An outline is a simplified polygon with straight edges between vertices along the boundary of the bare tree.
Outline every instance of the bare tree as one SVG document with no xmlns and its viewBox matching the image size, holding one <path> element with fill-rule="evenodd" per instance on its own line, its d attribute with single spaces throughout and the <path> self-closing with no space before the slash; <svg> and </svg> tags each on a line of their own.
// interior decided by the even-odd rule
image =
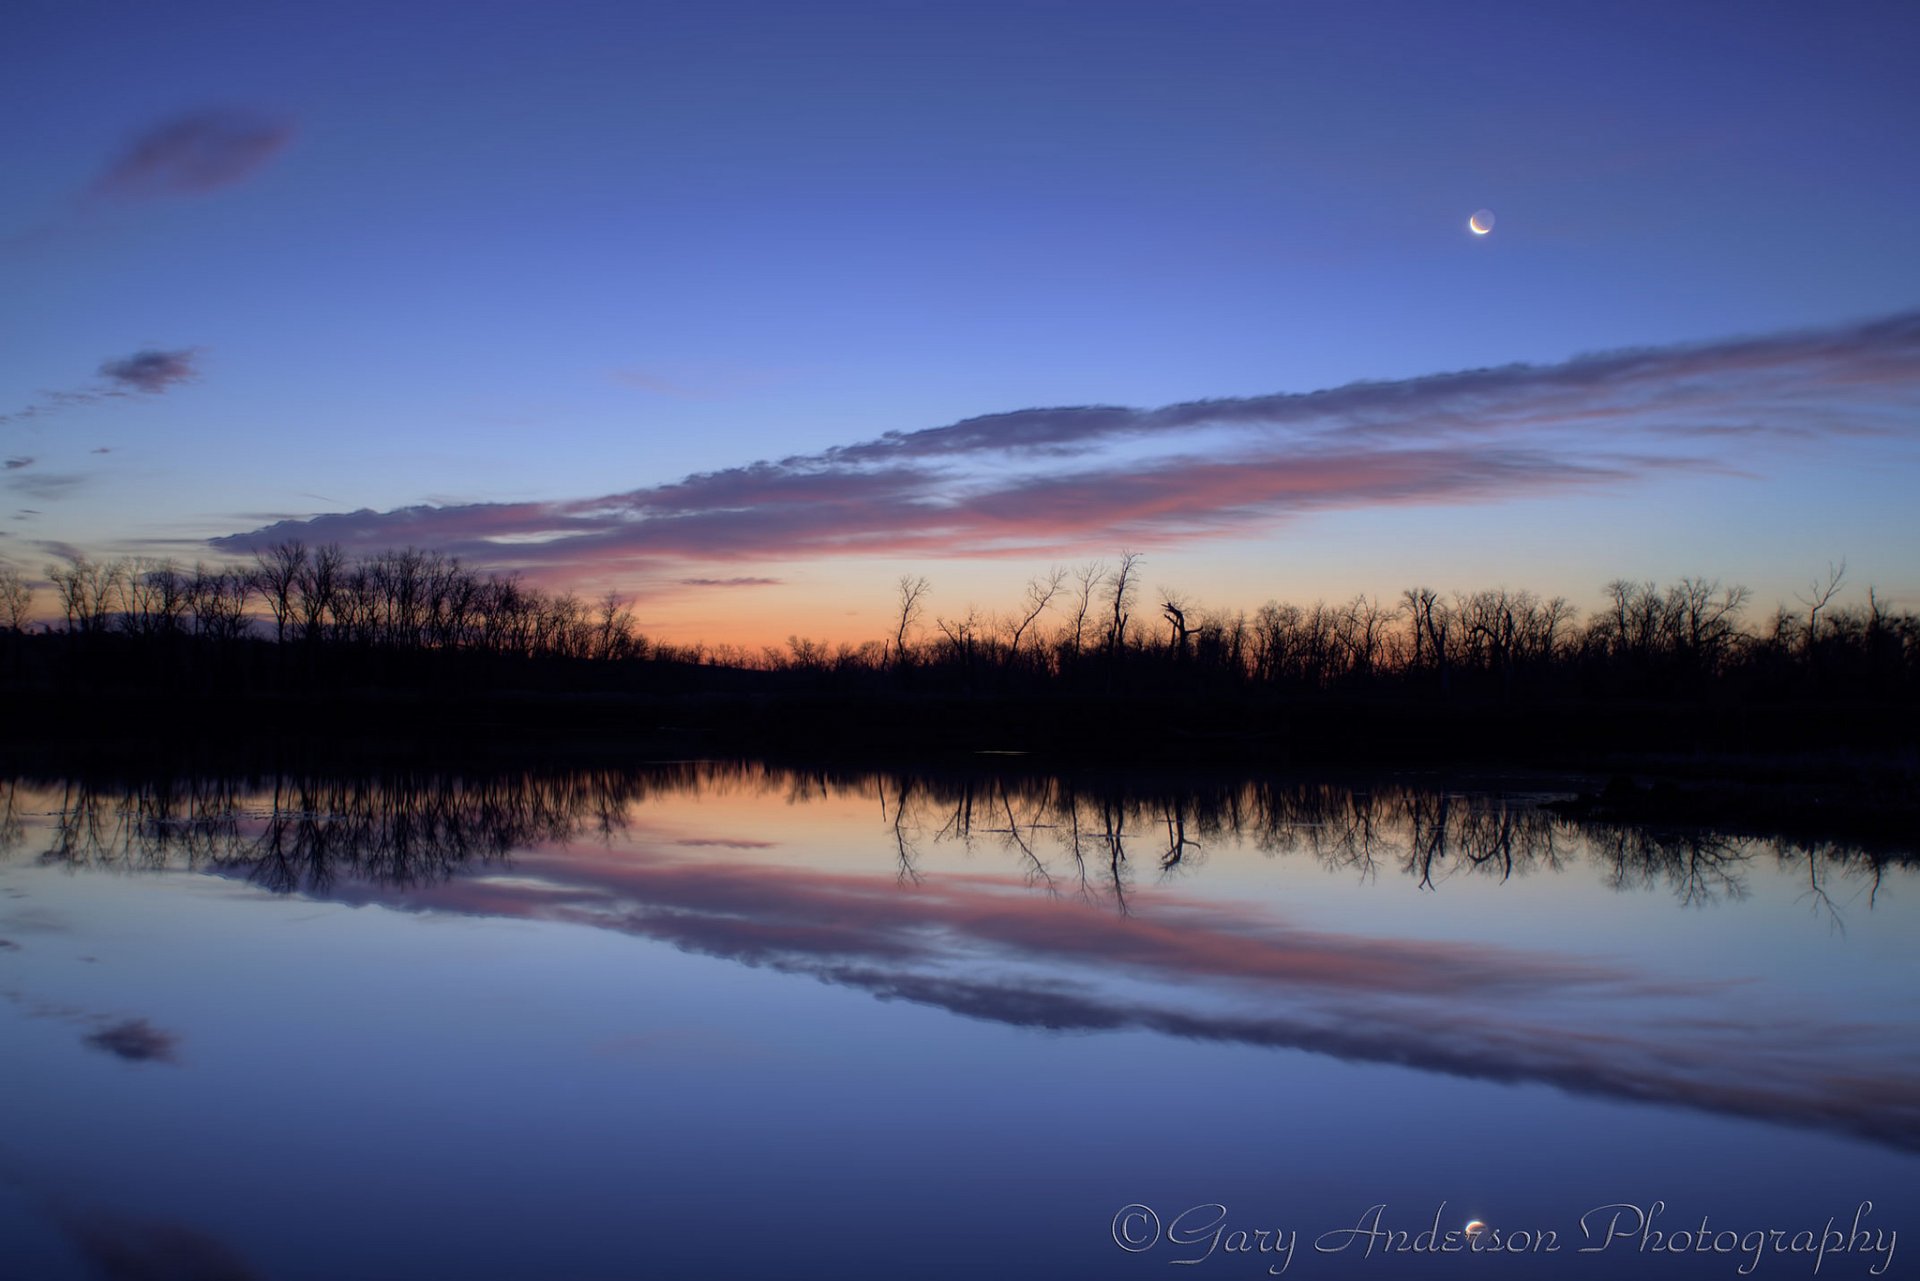
<svg viewBox="0 0 1920 1281">
<path fill-rule="evenodd" d="M 1824 583 L 1816 579 L 1810 584 L 1809 593 L 1804 596 L 1796 595 L 1796 599 L 1808 608 L 1808 620 L 1805 641 L 1807 656 L 1812 657 L 1817 636 L 1818 620 L 1822 611 L 1826 609 L 1838 592 L 1845 576 L 1846 564 L 1844 558 L 1837 565 L 1829 563 Z"/>
<path fill-rule="evenodd" d="M 1450 682 L 1451 640 L 1453 629 L 1453 614 L 1432 588 L 1420 587 L 1404 591 L 1402 608 L 1410 614 L 1414 646 L 1414 662 L 1417 667 L 1430 662 L 1438 673 L 1442 692 L 1446 691 Z"/>
<path fill-rule="evenodd" d="M 0 627 L 16 633 L 25 631 L 30 621 L 33 590 L 31 585 L 16 567 L 9 565 L 0 565 Z"/>
<path fill-rule="evenodd" d="M 633 609 L 617 592 L 609 590 L 599 602 L 595 641 L 595 656 L 604 660 L 627 658 L 636 650 L 636 640 L 633 630 Z"/>
<path fill-rule="evenodd" d="M 321 639 L 324 626 L 331 616 L 345 568 L 344 555 L 337 543 L 329 543 L 316 548 L 297 570 L 294 584 L 299 596 L 298 616 L 305 640 L 312 645 Z"/>
<path fill-rule="evenodd" d="M 1336 623 L 1340 640 L 1346 650 L 1346 666 L 1349 671 L 1364 677 L 1372 673 L 1382 647 L 1389 613 L 1376 601 L 1358 594 L 1342 608 Z"/>
<path fill-rule="evenodd" d="M 1079 655 L 1083 647 L 1095 589 L 1107 573 L 1105 563 L 1098 561 L 1090 561 L 1073 572 L 1075 587 L 1072 616 L 1063 638 L 1072 654 Z"/>
<path fill-rule="evenodd" d="M 60 599 L 69 631 L 97 635 L 106 631 L 113 616 L 124 607 L 127 568 L 124 561 L 94 562 L 83 554 L 71 556 L 65 565 L 52 564 L 47 567 L 47 573 Z"/>
<path fill-rule="evenodd" d="M 275 620 L 276 641 L 284 641 L 288 624 L 294 614 L 294 596 L 299 579 L 307 563 L 308 553 L 303 543 L 298 540 L 287 540 L 256 552 L 254 568 L 251 575 L 252 584 L 265 601 Z"/>
<path fill-rule="evenodd" d="M 1185 660 L 1188 654 L 1191 631 L 1187 618 L 1188 604 L 1181 595 L 1169 589 L 1162 589 L 1163 601 L 1161 607 L 1163 615 L 1170 627 L 1168 649 L 1176 660 Z"/>
<path fill-rule="evenodd" d="M 981 622 L 979 609 L 969 602 L 965 615 L 953 620 L 936 617 L 935 625 L 945 638 L 947 651 L 952 658 L 959 662 L 965 671 L 972 672 Z"/>
<path fill-rule="evenodd" d="M 1123 549 L 1118 567 L 1106 580 L 1110 609 L 1110 616 L 1103 646 L 1110 655 L 1124 643 L 1131 608 L 1138 589 L 1134 572 L 1143 558 L 1141 554 Z"/>
<path fill-rule="evenodd" d="M 249 590 L 247 574 L 235 569 L 209 567 L 203 563 L 195 563 L 188 589 L 188 606 L 197 635 L 223 641 L 239 638 L 247 633 L 246 601 Z"/>
<path fill-rule="evenodd" d="M 125 608 L 122 618 L 122 628 L 130 634 L 154 636 L 172 635 L 180 631 L 189 608 L 191 581 L 171 558 L 160 560 L 136 560 L 129 566 L 125 583 Z"/>
<path fill-rule="evenodd" d="M 1718 580 L 1684 577 L 1668 589 L 1669 610 L 1675 617 L 1675 637 L 1682 659 L 1702 672 L 1714 672 L 1725 661 L 1738 635 L 1736 618 L 1750 596 L 1747 588 L 1735 586 L 1722 588 Z"/>
<path fill-rule="evenodd" d="M 899 606 L 896 630 L 893 642 L 892 658 L 895 666 L 903 666 L 908 662 L 907 634 L 918 622 L 924 611 L 924 599 L 930 589 L 930 582 L 923 576 L 901 575 L 897 584 Z"/>
<path fill-rule="evenodd" d="M 1044 575 L 1030 579 L 1026 586 L 1026 594 L 1021 608 L 1025 612 L 1009 619 L 1008 628 L 1010 635 L 1005 663 L 1010 667 L 1016 663 L 1022 641 L 1038 618 L 1051 604 L 1060 591 L 1065 580 L 1066 570 L 1054 566 Z"/>
</svg>

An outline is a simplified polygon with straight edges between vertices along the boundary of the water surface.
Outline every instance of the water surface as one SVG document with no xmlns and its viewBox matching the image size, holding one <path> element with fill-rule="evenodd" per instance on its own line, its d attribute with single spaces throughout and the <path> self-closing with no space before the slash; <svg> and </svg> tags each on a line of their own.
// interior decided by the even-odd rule
<svg viewBox="0 0 1920 1281">
<path fill-rule="evenodd" d="M 15 1104 L 0 1143 L 0 1231 L 11 1275 L 330 1278 L 1561 1276 L 1902 1276 L 1920 1255 L 1915 876 L 1900 853 L 1572 821 L 1540 807 L 1552 785 L 833 771 L 698 762 L 574 772 L 18 781 L 0 786 L 0 1061 Z"/>
</svg>

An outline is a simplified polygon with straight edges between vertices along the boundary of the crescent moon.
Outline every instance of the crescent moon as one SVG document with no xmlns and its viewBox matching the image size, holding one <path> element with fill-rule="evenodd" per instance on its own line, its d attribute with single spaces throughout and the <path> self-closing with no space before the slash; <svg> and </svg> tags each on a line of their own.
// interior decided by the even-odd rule
<svg viewBox="0 0 1920 1281">
<path fill-rule="evenodd" d="M 1484 236 L 1492 230 L 1495 222 L 1495 216 L 1490 210 L 1482 209 L 1473 214 L 1469 220 L 1469 228 L 1474 234 Z"/>
</svg>

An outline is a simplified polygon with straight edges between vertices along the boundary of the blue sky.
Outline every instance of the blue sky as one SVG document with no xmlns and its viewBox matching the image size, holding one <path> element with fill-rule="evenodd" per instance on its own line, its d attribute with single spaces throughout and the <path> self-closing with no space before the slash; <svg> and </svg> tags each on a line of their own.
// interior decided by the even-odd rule
<svg viewBox="0 0 1920 1281">
<path fill-rule="evenodd" d="M 554 583 L 628 591 L 654 631 L 720 639 L 879 635 L 897 573 L 926 572 L 938 612 L 1009 606 L 1029 573 L 1130 547 L 1146 553 L 1149 579 L 1218 605 L 1508 583 L 1590 602 L 1607 578 L 1711 575 L 1750 584 L 1766 607 L 1844 556 L 1852 579 L 1920 607 L 1920 525 L 1907 512 L 1920 470 L 1920 142 L 1920 11 L 1898 4 L 1323 5 L 1219 4 L 15 5 L 0 56 L 6 183 L 0 190 L 0 555 L 35 573 L 60 548 L 191 558 L 241 552 L 262 528 L 365 546 L 429 542 Z M 1163 413 L 1159 430 L 1031 435 L 1083 405 L 1146 411 L 1213 401 L 1239 406 L 1239 420 Z M 1569 398 L 1543 395 L 1621 348 L 1664 351 L 1665 370 Z M 1364 380 L 1385 387 L 1359 414 L 1268 419 L 1259 406 Z M 930 450 L 940 428 L 996 414 L 1006 430 L 970 450 Z M 1459 374 L 1532 365 L 1461 401 Z M 1491 236 L 1465 227 L 1480 207 L 1499 215 Z M 724 590 L 687 581 L 779 580 Z"/>
</svg>

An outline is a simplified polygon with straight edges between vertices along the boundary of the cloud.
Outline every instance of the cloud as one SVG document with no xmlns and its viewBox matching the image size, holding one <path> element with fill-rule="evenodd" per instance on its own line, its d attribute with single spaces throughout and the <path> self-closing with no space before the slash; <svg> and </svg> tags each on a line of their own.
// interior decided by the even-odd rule
<svg viewBox="0 0 1920 1281">
<path fill-rule="evenodd" d="M 0 484 L 9 492 L 20 493 L 41 501 L 57 501 L 86 484 L 88 478 L 77 474 L 13 471 L 0 480 Z"/>
<path fill-rule="evenodd" d="M 20 470 L 31 466 L 36 460 L 31 457 L 16 457 L 6 459 L 4 463 L 4 469 L 8 471 Z"/>
<path fill-rule="evenodd" d="M 223 551 L 244 552 L 290 537 L 368 552 L 406 543 L 441 548 L 487 566 L 574 568 L 651 558 L 697 561 L 888 552 L 927 555 L 1041 554 L 1078 548 L 1244 534 L 1317 510 L 1494 501 L 1627 483 L 1678 470 L 1730 473 L 1740 469 L 1711 450 L 1735 439 L 1747 466 L 1761 443 L 1909 432 L 1920 404 L 1920 311 L 1832 329 L 1583 356 L 1553 365 L 1516 365 L 1265 396 L 1188 402 L 1154 409 L 1077 406 L 1016 410 L 571 502 L 430 506 L 319 515 L 213 540 Z"/>
<path fill-rule="evenodd" d="M 0 415 L 0 423 L 37 418 L 59 410 L 142 394 L 159 396 L 177 385 L 197 379 L 200 348 L 144 349 L 127 356 L 106 359 L 98 366 L 98 373 L 104 382 L 90 387 L 42 391 L 38 400 L 19 410 Z M 111 453 L 110 447 L 100 447 L 89 452 L 100 454 Z"/>
<path fill-rule="evenodd" d="M 613 380 L 633 388 L 661 395 L 689 398 L 700 394 L 680 383 L 642 370 L 629 367 L 619 367 L 610 372 Z"/>
<path fill-rule="evenodd" d="M 174 1035 L 155 1028 L 145 1020 L 135 1018 L 113 1023 L 83 1038 L 87 1045 L 131 1062 L 174 1062 L 177 1039 Z"/>
<path fill-rule="evenodd" d="M 1912 361 L 1920 351 L 1920 311 L 1831 329 L 1584 355 L 1553 365 L 1516 364 L 1387 381 L 1364 381 L 1322 391 L 1188 402 L 1150 410 L 1101 405 L 1027 410 L 971 418 L 945 427 L 884 435 L 876 440 L 827 452 L 838 460 L 924 459 L 991 451 L 1070 455 L 1116 439 L 1154 437 L 1210 426 L 1248 426 L 1383 442 L 1453 433 L 1468 437 L 1503 435 L 1589 420 L 1704 432 L 1737 429 L 1747 432 L 1807 430 L 1815 424 L 1789 408 L 1765 403 L 1781 391 L 1844 393 L 1849 390 L 1899 388 L 1911 397 L 1920 386 Z"/>
<path fill-rule="evenodd" d="M 90 188 L 89 195 L 99 199 L 135 200 L 166 196 L 202 194 L 230 186 L 254 174 L 286 146 L 294 134 L 288 122 L 245 109 L 215 108 L 171 118 L 137 136 Z"/>
<path fill-rule="evenodd" d="M 100 374 L 114 384 L 149 394 L 159 394 L 178 383 L 192 380 L 198 374 L 195 365 L 196 349 L 171 350 L 145 349 L 126 357 L 104 361 L 99 368 Z"/>
<path fill-rule="evenodd" d="M 679 585 L 693 587 L 719 587 L 723 588 L 768 586 L 781 585 L 784 580 L 778 578 L 749 576 L 739 576 L 726 578 L 689 577 L 678 580 Z"/>
</svg>

